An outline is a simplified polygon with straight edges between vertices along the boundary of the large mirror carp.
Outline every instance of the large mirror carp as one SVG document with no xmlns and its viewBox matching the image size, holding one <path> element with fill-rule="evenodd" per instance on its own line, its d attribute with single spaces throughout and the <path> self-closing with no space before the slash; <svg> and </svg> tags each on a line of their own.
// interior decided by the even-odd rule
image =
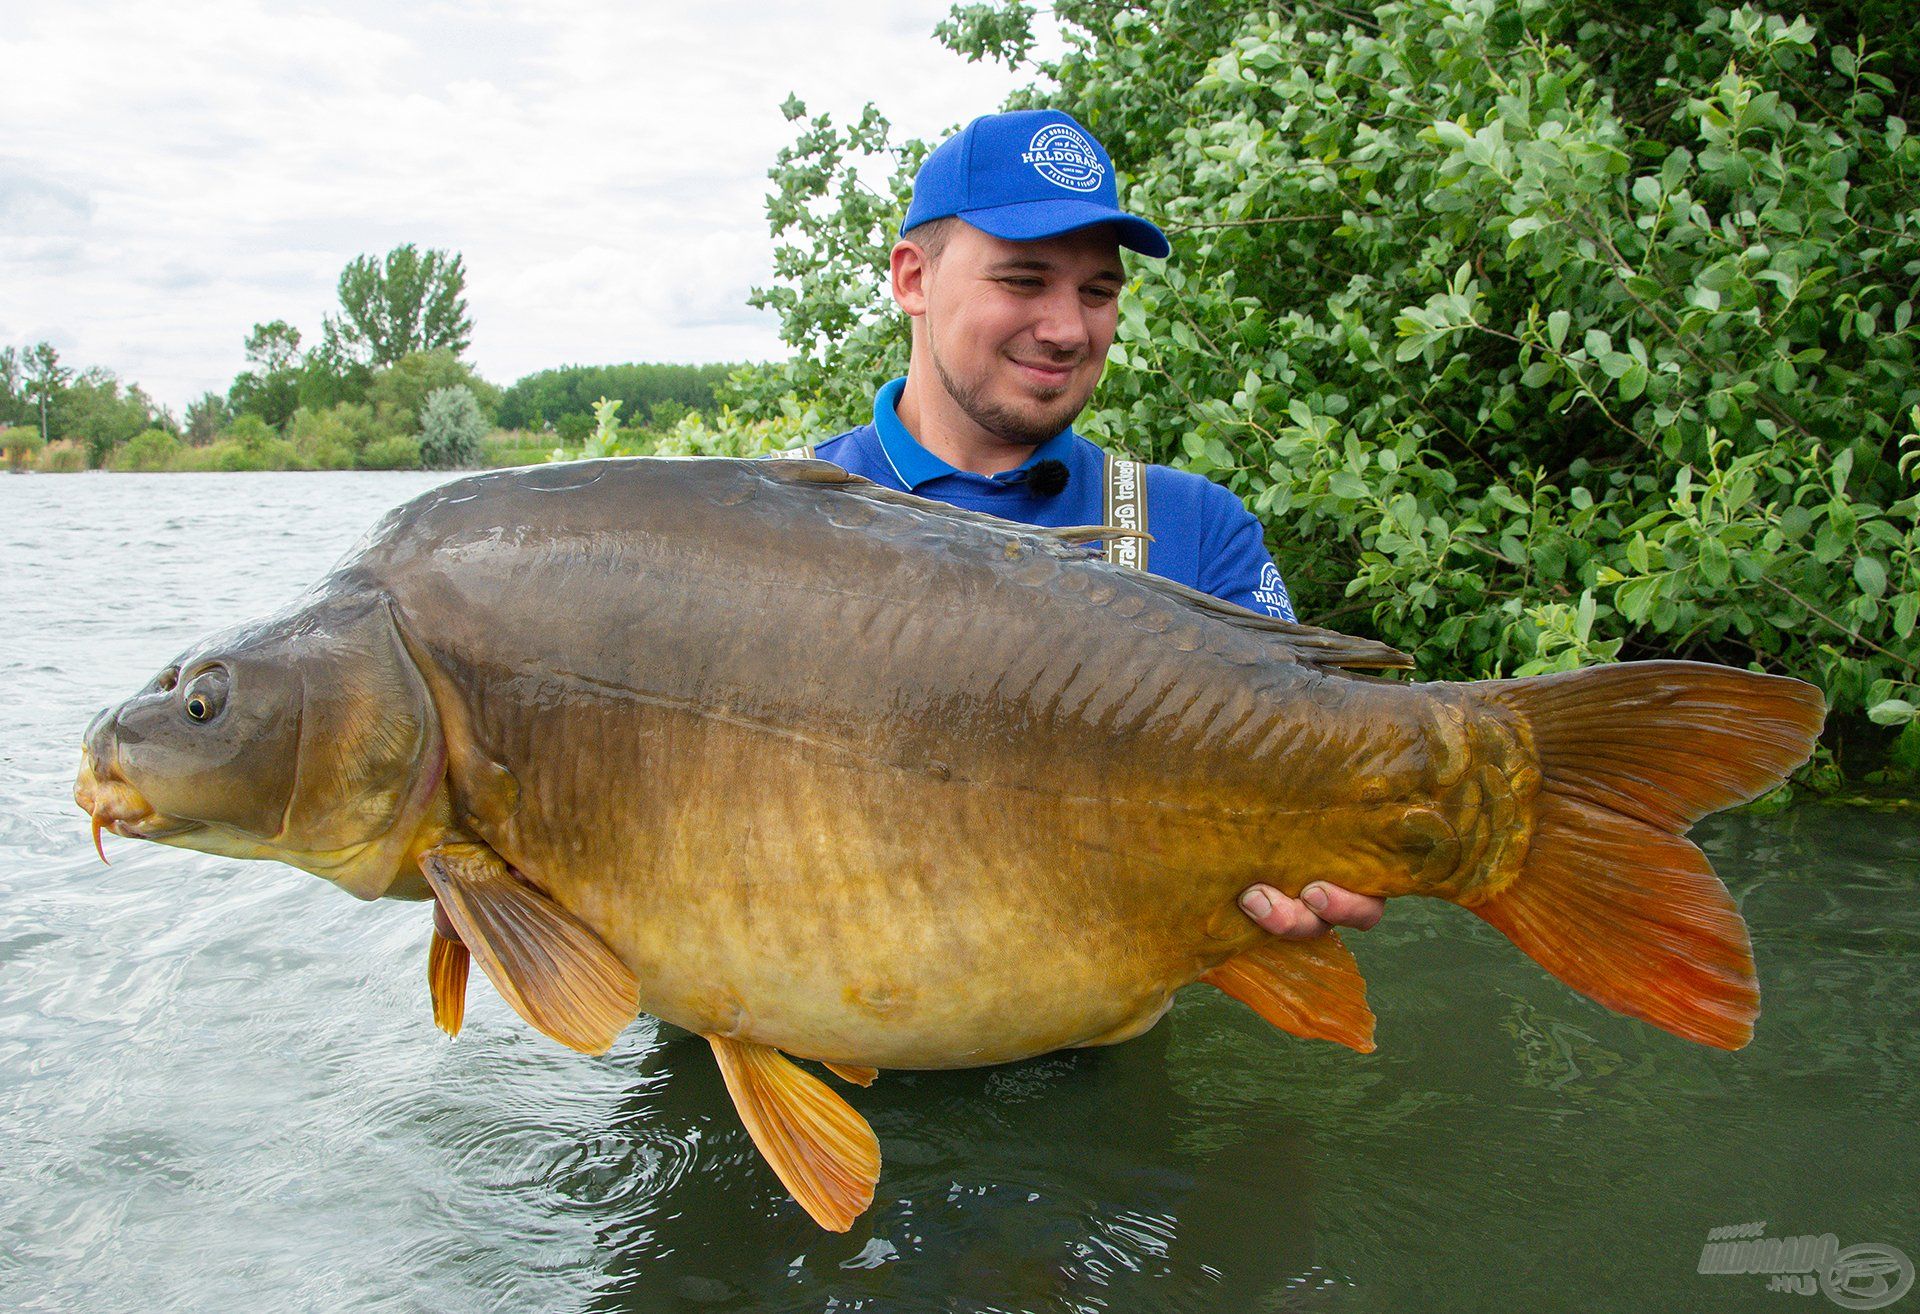
<svg viewBox="0 0 1920 1314">
<path fill-rule="evenodd" d="M 1763 793 L 1809 756 L 1825 709 L 1808 683 L 1705 664 L 1647 661 L 1518 680 L 1418 684 L 1364 673 L 1411 665 L 1383 644 L 1268 618 L 1091 556 L 1083 545 L 1120 530 L 1037 530 L 886 490 L 823 462 L 629 459 L 514 469 L 450 481 L 388 514 L 317 586 L 282 613 L 202 640 L 88 728 L 75 797 L 99 831 L 305 868 L 359 897 L 433 901 L 428 973 L 435 1021 L 458 1032 L 471 959 L 531 1026 L 578 1051 L 602 1053 L 642 1010 L 708 1038 L 745 1125 L 783 1184 L 821 1225 L 843 1231 L 872 1200 L 880 1154 L 867 1122 L 795 1057 L 864 1085 L 881 1069 L 977 1066 L 1131 1038 L 1156 1023 L 1181 987 L 1209 982 L 1287 1032 L 1372 1049 L 1373 1021 L 1353 958 L 1337 939 L 1274 940 L 1239 912 L 1236 894 L 1257 880 L 1294 894 L 1318 877 L 1370 895 L 1425 895 L 1466 906 L 1578 992 L 1682 1037 L 1731 1050 L 1750 1039 L 1759 1001 L 1747 932 L 1729 894 L 1685 833 L 1700 817 Z"/>
</svg>

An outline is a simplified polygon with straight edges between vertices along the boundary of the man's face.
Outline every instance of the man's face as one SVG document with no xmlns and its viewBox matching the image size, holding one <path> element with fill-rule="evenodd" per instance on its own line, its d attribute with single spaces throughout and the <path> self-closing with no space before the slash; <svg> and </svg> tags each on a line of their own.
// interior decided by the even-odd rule
<svg viewBox="0 0 1920 1314">
<path fill-rule="evenodd" d="M 983 429 L 1012 443 L 1037 444 L 1066 428 L 1090 400 L 1117 326 L 1117 299 L 1125 278 L 1117 243 L 1109 228 L 1100 227 L 1033 242 L 1007 242 L 960 222 L 933 264 L 903 284 L 896 264 L 896 295 L 910 314 L 924 314 L 921 342 L 942 386 L 964 413 Z"/>
</svg>

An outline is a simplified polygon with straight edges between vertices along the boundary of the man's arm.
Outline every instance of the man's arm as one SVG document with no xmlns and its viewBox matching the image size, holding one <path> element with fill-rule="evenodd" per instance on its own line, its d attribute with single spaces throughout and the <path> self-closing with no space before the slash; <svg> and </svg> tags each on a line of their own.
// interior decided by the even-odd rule
<svg viewBox="0 0 1920 1314">
<path fill-rule="evenodd" d="M 1289 593 L 1278 570 L 1266 548 L 1263 526 L 1228 489 L 1212 484 L 1207 493 L 1209 505 L 1201 551 L 1202 556 L 1199 586 L 1202 591 L 1256 612 L 1291 621 L 1296 619 Z"/>
</svg>

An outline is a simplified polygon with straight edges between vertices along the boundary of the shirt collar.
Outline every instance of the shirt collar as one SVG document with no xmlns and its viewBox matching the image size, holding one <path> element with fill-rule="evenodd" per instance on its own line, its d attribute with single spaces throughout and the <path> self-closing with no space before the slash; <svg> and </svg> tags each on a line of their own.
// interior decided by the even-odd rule
<svg viewBox="0 0 1920 1314">
<path fill-rule="evenodd" d="M 1039 445 L 1029 457 L 1012 470 L 990 477 L 960 471 L 924 447 L 897 416 L 897 404 L 907 382 L 904 377 L 889 381 L 879 389 L 874 399 L 873 425 L 884 454 L 904 487 L 910 491 L 937 478 L 954 475 L 1003 484 L 1008 483 L 1037 463 L 1049 459 L 1067 461 L 1072 450 L 1074 436 L 1071 425 Z"/>
</svg>

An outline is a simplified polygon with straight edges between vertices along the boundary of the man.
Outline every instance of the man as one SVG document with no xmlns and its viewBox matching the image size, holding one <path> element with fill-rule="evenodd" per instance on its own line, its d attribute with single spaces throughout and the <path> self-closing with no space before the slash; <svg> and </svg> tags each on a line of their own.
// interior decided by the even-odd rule
<svg viewBox="0 0 1920 1314">
<path fill-rule="evenodd" d="M 913 321 L 909 374 L 880 388 L 871 423 L 819 444 L 813 453 L 886 486 L 1016 521 L 1047 526 L 1119 524 L 1151 530 L 1151 544 L 1128 538 L 1108 545 L 1108 555 L 1256 611 L 1292 620 L 1291 604 L 1258 522 L 1231 492 L 1194 474 L 1115 460 L 1070 428 L 1096 388 L 1115 330 L 1125 275 L 1118 246 L 1163 259 L 1171 247 L 1157 226 L 1119 209 L 1111 159 L 1091 134 L 1064 112 L 1027 110 L 979 118 L 929 156 L 915 179 L 913 199 L 891 258 L 891 294 Z M 1316 881 L 1296 900 L 1260 884 L 1242 894 L 1242 908 L 1270 933 L 1297 938 L 1323 934 L 1331 924 L 1367 929 L 1379 919 L 1382 902 Z"/>
</svg>

